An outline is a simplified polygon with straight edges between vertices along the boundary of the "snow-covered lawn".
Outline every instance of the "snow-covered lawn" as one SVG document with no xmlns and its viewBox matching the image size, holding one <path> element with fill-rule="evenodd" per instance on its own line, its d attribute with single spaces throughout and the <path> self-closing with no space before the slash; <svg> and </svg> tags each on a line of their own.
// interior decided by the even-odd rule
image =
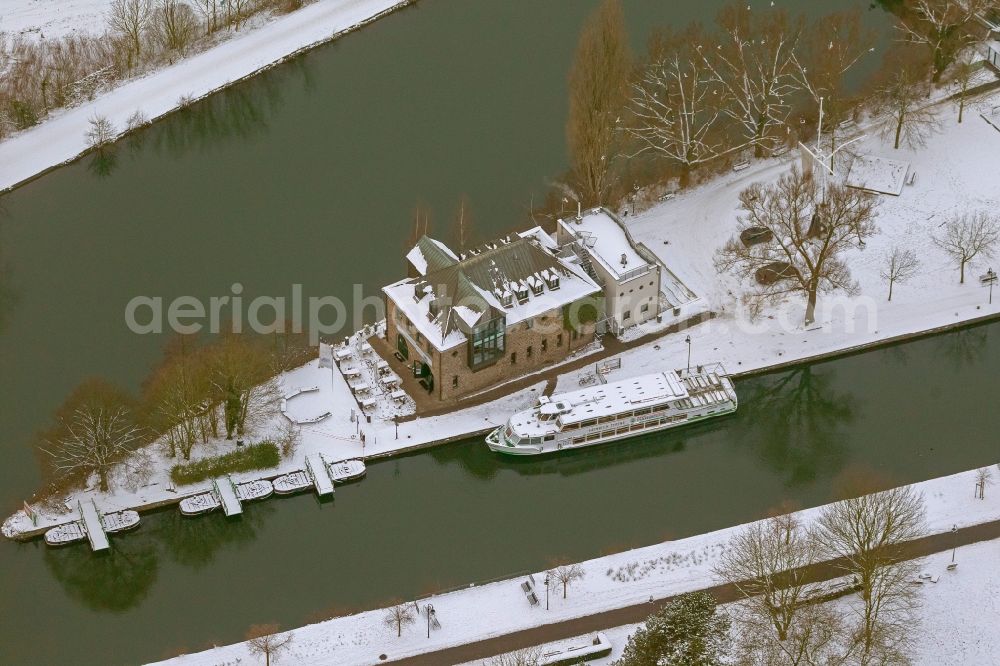
<svg viewBox="0 0 1000 666">
<path fill-rule="evenodd" d="M 0 31 L 16 34 L 20 34 L 37 39 L 55 39 L 75 33 L 96 35 L 103 33 L 106 28 L 106 14 L 111 0 L 5 0 L 0 8 Z"/>
<path fill-rule="evenodd" d="M 567 599 L 562 599 L 561 590 L 552 590 L 549 612 L 545 610 L 544 572 L 534 573 L 540 605 L 531 607 L 520 587 L 523 577 L 469 588 L 417 601 L 421 610 L 426 602 L 432 603 L 441 626 L 427 638 L 423 615 L 398 638 L 383 622 L 384 610 L 373 610 L 292 630 L 296 637 L 286 658 L 292 663 L 340 666 L 377 663 L 383 653 L 394 659 L 480 640 L 536 626 L 636 604 L 710 586 L 718 583 L 711 570 L 732 535 L 740 526 L 627 551 L 583 562 L 585 577 L 570 586 Z M 985 500 L 974 499 L 975 471 L 971 471 L 913 484 L 923 494 L 927 508 L 928 533 L 947 532 L 953 525 L 964 526 L 1000 519 L 1000 492 L 987 491 Z M 242 643 L 169 660 L 169 664 L 212 665 L 251 659 Z M 806 525 L 820 513 L 821 507 L 796 512 L 796 517 Z M 959 576 L 988 566 L 985 559 L 980 565 L 960 567 Z M 964 559 L 969 548 L 965 546 L 958 551 Z M 980 609 L 985 614 L 994 605 Z"/>
<path fill-rule="evenodd" d="M 968 210 L 985 210 L 995 215 L 1000 208 L 1000 133 L 978 115 L 1000 104 L 1000 94 L 971 102 L 962 124 L 956 123 L 957 111 L 948 103 L 937 108 L 942 130 L 930 138 L 926 148 L 894 150 L 874 132 L 855 144 L 857 152 L 910 163 L 917 176 L 913 185 L 906 185 L 900 196 L 879 195 L 878 234 L 862 249 L 852 249 L 844 256 L 860 288 L 860 295 L 852 299 L 841 294 L 819 295 L 816 321 L 808 330 L 802 326 L 805 296 L 789 298 L 780 306 L 767 309 L 763 318 L 751 323 L 738 299 L 747 287 L 729 275 L 718 275 L 713 264 L 713 254 L 734 232 L 739 211 L 738 193 L 754 181 L 771 182 L 799 162 L 797 155 L 762 161 L 737 174 L 727 174 L 626 220 L 632 235 L 662 257 L 667 266 L 700 297 L 697 303 L 718 314 L 714 320 L 624 353 L 620 377 L 681 365 L 687 357 L 686 335 L 692 337 L 692 363 L 722 361 L 730 372 L 742 373 L 957 323 L 1000 312 L 1000 290 L 990 306 L 987 292 L 978 279 L 992 263 L 981 255 L 966 269 L 966 283 L 960 286 L 958 266 L 932 242 L 950 217 Z M 892 302 L 887 302 L 888 284 L 879 276 L 885 254 L 895 246 L 914 251 L 921 263 L 918 275 L 905 284 L 895 284 Z M 578 384 L 580 371 L 561 377 L 556 391 L 570 390 Z"/>
<path fill-rule="evenodd" d="M 992 540 L 961 547 L 955 556 L 960 568 L 949 573 L 947 566 L 951 561 L 951 550 L 924 557 L 922 570 L 939 578 L 937 583 L 927 582 L 919 587 L 920 605 L 916 615 L 918 624 L 910 654 L 913 666 L 970 665 L 1000 664 L 1000 633 L 996 630 L 1000 619 L 1000 565 L 1000 540 Z M 608 666 L 621 657 L 629 636 L 641 625 L 631 624 L 602 630 L 614 647 L 609 657 L 587 661 L 592 666 Z M 579 645 L 581 636 L 552 645 L 570 644 Z M 482 666 L 480 660 L 464 666 Z M 723 607 L 731 610 L 735 604 Z"/>
<path fill-rule="evenodd" d="M 56 112 L 42 123 L 0 142 L 0 192 L 51 168 L 74 158 L 87 149 L 85 134 L 92 116 L 104 116 L 120 131 L 134 112 L 139 111 L 151 121 L 177 108 L 183 98 L 197 99 L 270 66 L 291 55 L 371 20 L 406 3 L 410 0 L 317 0 L 301 9 L 274 19 L 260 28 L 243 31 L 215 47 L 122 85 L 90 102 Z M 8 0 L 4 0 L 0 13 L 0 29 L 8 30 L 52 23 L 54 29 L 72 30 L 73 26 L 59 13 L 63 0 L 17 0 L 12 12 L 7 11 Z M 79 5 L 73 4 L 81 24 L 89 29 L 102 20 L 97 14 L 99 0 L 79 0 Z"/>
</svg>

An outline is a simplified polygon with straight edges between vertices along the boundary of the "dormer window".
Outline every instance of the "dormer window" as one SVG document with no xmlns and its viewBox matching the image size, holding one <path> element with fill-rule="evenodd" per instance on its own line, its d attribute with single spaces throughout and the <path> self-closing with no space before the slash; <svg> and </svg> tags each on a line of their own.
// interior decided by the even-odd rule
<svg viewBox="0 0 1000 666">
<path fill-rule="evenodd" d="M 527 302 L 529 297 L 528 293 L 528 289 L 526 285 L 521 284 L 516 287 L 517 296 L 519 303 L 523 303 Z"/>
<path fill-rule="evenodd" d="M 550 290 L 555 290 L 559 289 L 560 283 L 559 276 L 553 274 L 546 277 L 546 282 Z"/>
<path fill-rule="evenodd" d="M 534 280 L 531 285 L 532 292 L 537 296 L 542 294 L 543 290 L 543 283 L 539 280 Z"/>
<path fill-rule="evenodd" d="M 504 307 L 508 308 L 513 307 L 513 294 L 509 291 L 505 291 L 501 296 L 501 301 Z"/>
</svg>

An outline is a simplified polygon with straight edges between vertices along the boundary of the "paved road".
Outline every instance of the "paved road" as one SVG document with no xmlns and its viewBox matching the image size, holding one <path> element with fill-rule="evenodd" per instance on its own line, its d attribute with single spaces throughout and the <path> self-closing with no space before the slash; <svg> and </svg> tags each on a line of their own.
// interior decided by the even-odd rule
<svg viewBox="0 0 1000 666">
<path fill-rule="evenodd" d="M 453 664 L 488 658 L 501 653 L 574 637 L 627 624 L 641 622 L 660 606 L 674 598 L 669 596 L 657 600 L 545 625 L 442 650 L 390 662 L 410 666 L 440 666 L 444 664 Z M 911 559 L 949 550 L 955 547 L 1000 538 L 1000 520 L 959 529 L 956 533 L 948 532 L 924 537 L 904 544 L 902 554 L 905 559 Z M 843 562 L 838 559 L 812 565 L 808 569 L 808 580 L 823 581 L 844 575 Z M 734 586 L 728 584 L 704 588 L 721 603 L 734 601 L 741 597 Z"/>
</svg>

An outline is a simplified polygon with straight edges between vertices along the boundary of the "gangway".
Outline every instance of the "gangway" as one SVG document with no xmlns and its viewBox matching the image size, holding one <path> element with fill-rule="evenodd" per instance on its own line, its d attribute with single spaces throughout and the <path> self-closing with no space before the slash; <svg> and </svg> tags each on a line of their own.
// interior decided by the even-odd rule
<svg viewBox="0 0 1000 666">
<path fill-rule="evenodd" d="M 323 459 L 321 454 L 306 455 L 306 466 L 308 474 L 312 479 L 318 495 L 321 497 L 334 494 L 334 489 L 333 482 L 330 476 L 327 464 Z"/>
<path fill-rule="evenodd" d="M 236 493 L 235 486 L 229 477 L 225 476 L 214 479 L 213 484 L 222 504 L 223 510 L 227 517 L 242 514 L 242 507 L 239 499 Z"/>
<path fill-rule="evenodd" d="M 101 519 L 95 503 L 92 500 L 86 503 L 78 500 L 78 507 L 92 550 L 96 552 L 109 549 L 109 542 L 103 527 Z"/>
</svg>

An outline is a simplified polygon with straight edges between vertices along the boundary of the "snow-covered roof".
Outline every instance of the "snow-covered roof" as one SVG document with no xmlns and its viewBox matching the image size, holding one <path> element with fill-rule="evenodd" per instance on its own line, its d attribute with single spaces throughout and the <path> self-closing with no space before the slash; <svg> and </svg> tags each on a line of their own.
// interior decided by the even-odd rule
<svg viewBox="0 0 1000 666">
<path fill-rule="evenodd" d="M 625 274 L 638 268 L 647 266 L 648 262 L 640 256 L 621 225 L 604 209 L 597 208 L 583 213 L 582 219 L 570 218 L 558 222 L 575 235 L 581 238 L 593 257 L 597 259 L 606 270 L 619 279 Z"/>
<path fill-rule="evenodd" d="M 472 329 L 481 322 L 504 316 L 507 326 L 527 320 L 599 292 L 600 288 L 579 268 L 555 256 L 555 243 L 540 229 L 482 245 L 453 262 L 428 271 L 420 277 L 405 279 L 383 288 L 384 293 L 436 349 L 443 351 L 465 342 Z M 425 258 L 429 253 L 421 252 Z"/>
<path fill-rule="evenodd" d="M 606 384 L 555 395 L 545 401 L 538 407 L 517 413 L 510 418 L 510 422 L 519 436 L 526 437 L 539 436 L 555 429 L 554 421 L 539 421 L 539 413 L 557 415 L 564 426 L 570 424 L 661 404 L 668 401 L 687 397 L 689 393 L 675 371 L 668 371 L 649 374 Z"/>
<path fill-rule="evenodd" d="M 858 155 L 852 160 L 845 182 L 847 186 L 885 194 L 900 195 L 904 187 L 906 176 L 910 166 L 909 162 L 872 155 Z"/>
<path fill-rule="evenodd" d="M 443 243 L 424 235 L 418 240 L 416 245 L 407 253 L 406 258 L 422 276 L 430 271 L 452 265 L 458 262 L 458 257 Z"/>
</svg>

